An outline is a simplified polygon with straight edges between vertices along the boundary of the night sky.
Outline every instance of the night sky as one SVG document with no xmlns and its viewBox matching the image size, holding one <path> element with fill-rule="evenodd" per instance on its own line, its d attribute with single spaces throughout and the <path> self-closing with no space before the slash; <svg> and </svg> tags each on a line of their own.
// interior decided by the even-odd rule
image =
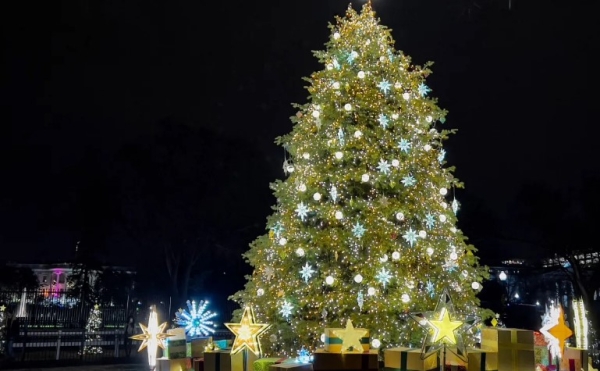
<svg viewBox="0 0 600 371">
<path fill-rule="evenodd" d="M 345 12 L 348 2 L 340 0 L 271 1 L 103 1 L 81 0 L 35 2 L 3 1 L 0 8 L 2 50 L 0 68 L 1 133 L 0 138 L 0 244 L 4 258 L 23 262 L 68 259 L 77 241 L 103 250 L 108 260 L 121 264 L 135 264 L 143 250 L 160 255 L 161 248 L 152 243 L 156 231 L 148 215 L 162 215 L 173 228 L 194 229 L 200 220 L 218 236 L 218 244 L 234 246 L 240 252 L 265 229 L 265 219 L 275 201 L 267 184 L 282 176 L 283 149 L 274 145 L 274 138 L 291 130 L 292 102 L 304 103 L 308 94 L 301 79 L 320 67 L 310 51 L 323 48 L 329 34 L 326 24 Z M 435 61 L 428 84 L 449 114 L 445 126 L 459 131 L 446 145 L 449 164 L 457 166 L 456 176 L 466 183 L 463 209 L 482 208 L 502 221 L 501 229 L 509 230 L 514 197 L 523 185 L 533 182 L 560 188 L 576 186 L 584 175 L 599 173 L 596 117 L 597 58 L 600 32 L 597 1 L 490 0 L 373 0 L 373 7 L 384 24 L 392 28 L 397 48 L 412 56 L 414 64 Z M 364 1 L 353 2 L 357 9 Z"/>
</svg>

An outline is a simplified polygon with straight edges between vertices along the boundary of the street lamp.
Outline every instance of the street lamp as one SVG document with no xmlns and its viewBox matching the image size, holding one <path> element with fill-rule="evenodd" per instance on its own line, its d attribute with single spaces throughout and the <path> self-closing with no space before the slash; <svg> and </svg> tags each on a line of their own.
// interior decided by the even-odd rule
<svg viewBox="0 0 600 371">
<path fill-rule="evenodd" d="M 503 271 L 501 271 L 499 275 L 499 279 L 502 281 L 506 281 L 507 277 L 507 274 Z"/>
</svg>

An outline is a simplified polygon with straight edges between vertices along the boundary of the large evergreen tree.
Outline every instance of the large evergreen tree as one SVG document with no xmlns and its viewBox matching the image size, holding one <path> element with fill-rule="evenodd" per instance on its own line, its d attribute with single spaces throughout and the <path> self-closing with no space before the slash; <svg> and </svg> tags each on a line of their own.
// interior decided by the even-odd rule
<svg viewBox="0 0 600 371">
<path fill-rule="evenodd" d="M 406 314 L 413 311 L 433 310 L 443 289 L 449 289 L 459 316 L 478 312 L 477 291 L 486 273 L 477 263 L 473 248 L 456 226 L 458 205 L 453 190 L 462 185 L 452 176 L 452 169 L 445 166 L 443 141 L 451 131 L 439 129 L 447 114 L 428 95 L 430 91 L 424 81 L 430 69 L 412 65 L 409 57 L 395 50 L 390 30 L 380 24 L 369 3 L 359 14 L 350 7 L 345 18 L 338 18 L 325 51 L 314 53 L 326 67 L 309 77 L 310 102 L 298 106 L 292 133 L 277 139 L 290 155 L 284 166 L 289 178 L 271 185 L 277 200 L 274 214 L 268 218 L 268 234 L 258 237 L 245 256 L 254 269 L 244 291 L 238 292 L 232 299 L 253 306 L 258 320 L 272 324 L 263 346 L 267 353 L 279 352 L 294 355 L 303 346 L 313 349 L 320 345 L 320 337 L 325 327 L 341 327 L 349 317 L 358 326 L 369 329 L 372 337 L 387 345 L 418 343 L 425 333 Z"/>
</svg>

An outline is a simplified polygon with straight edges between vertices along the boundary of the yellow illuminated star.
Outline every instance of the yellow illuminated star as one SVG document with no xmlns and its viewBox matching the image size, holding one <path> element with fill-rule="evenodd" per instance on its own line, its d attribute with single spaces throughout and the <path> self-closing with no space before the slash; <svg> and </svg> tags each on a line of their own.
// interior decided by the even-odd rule
<svg viewBox="0 0 600 371">
<path fill-rule="evenodd" d="M 1 307 L 0 305 L 0 312 L 1 312 L 5 311 L 6 307 L 7 306 L 2 305 Z"/>
<path fill-rule="evenodd" d="M 434 331 L 434 335 L 432 341 L 434 343 L 445 340 L 451 344 L 456 344 L 456 339 L 454 331 L 463 325 L 463 321 L 451 321 L 449 314 L 446 308 L 442 308 L 438 320 L 428 320 L 431 327 Z"/>
<path fill-rule="evenodd" d="M 559 307 L 558 319 L 558 323 L 547 331 L 558 340 L 560 352 L 564 353 L 565 340 L 574 335 L 571 329 L 565 325 L 564 320 L 564 312 L 562 308 L 563 307 Z"/>
<path fill-rule="evenodd" d="M 359 352 L 363 352 L 363 347 L 360 339 L 367 335 L 367 330 L 363 329 L 355 329 L 350 319 L 348 319 L 346 324 L 346 328 L 342 330 L 333 330 L 334 335 L 338 336 L 342 341 L 342 350 L 346 351 L 352 348 L 352 351 Z"/>
<path fill-rule="evenodd" d="M 254 313 L 251 307 L 245 307 L 241 319 L 239 323 L 225 323 L 225 325 L 229 330 L 233 332 L 236 337 L 232 346 L 231 354 L 234 354 L 245 348 L 251 351 L 260 358 L 261 352 L 260 342 L 258 340 L 258 336 L 268 329 L 269 325 L 267 324 L 259 324 L 255 323 Z"/>
<path fill-rule="evenodd" d="M 137 351 L 141 351 L 145 348 L 147 348 L 149 366 L 152 368 L 156 366 L 156 355 L 158 347 L 165 349 L 164 340 L 168 337 L 174 335 L 164 333 L 167 323 L 165 322 L 158 326 L 158 318 L 155 305 L 150 308 L 150 314 L 148 323 L 148 327 L 140 323 L 140 327 L 143 333 L 129 337 L 135 340 L 141 340 L 142 343 Z"/>
</svg>

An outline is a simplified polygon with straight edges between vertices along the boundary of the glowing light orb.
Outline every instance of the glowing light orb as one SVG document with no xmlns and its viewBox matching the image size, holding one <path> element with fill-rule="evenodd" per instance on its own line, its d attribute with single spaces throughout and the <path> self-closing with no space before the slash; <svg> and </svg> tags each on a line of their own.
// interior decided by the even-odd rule
<svg viewBox="0 0 600 371">
<path fill-rule="evenodd" d="M 207 336 L 215 332 L 214 328 L 215 324 L 211 319 L 215 317 L 217 314 L 210 311 L 206 310 L 209 303 L 208 301 L 200 301 L 199 305 L 194 301 L 188 301 L 186 303 L 188 307 L 188 310 L 181 309 L 176 313 L 176 317 L 174 321 L 177 325 L 184 328 L 186 333 L 190 337 Z"/>
</svg>

